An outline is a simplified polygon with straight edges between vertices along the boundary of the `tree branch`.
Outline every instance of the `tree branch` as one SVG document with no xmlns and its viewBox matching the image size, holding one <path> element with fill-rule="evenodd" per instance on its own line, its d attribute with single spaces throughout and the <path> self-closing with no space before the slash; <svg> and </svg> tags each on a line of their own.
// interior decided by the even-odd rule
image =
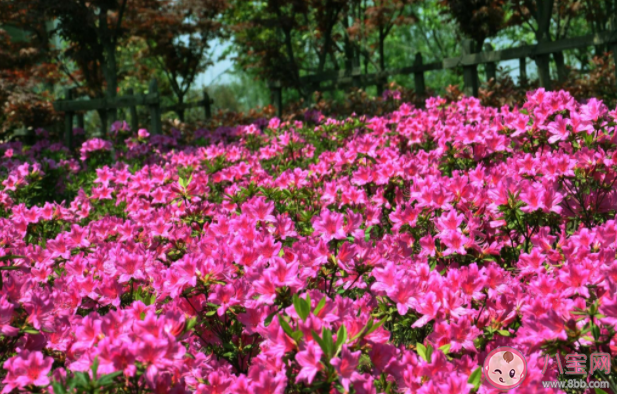
<svg viewBox="0 0 617 394">
<path fill-rule="evenodd" d="M 119 30 L 121 29 L 121 25 L 124 14 L 126 8 L 127 0 L 123 0 L 120 9 L 118 16 L 116 27 L 113 33 L 113 37 L 112 41 L 115 47 L 116 44 L 117 46 L 117 43 L 119 35 Z"/>
</svg>

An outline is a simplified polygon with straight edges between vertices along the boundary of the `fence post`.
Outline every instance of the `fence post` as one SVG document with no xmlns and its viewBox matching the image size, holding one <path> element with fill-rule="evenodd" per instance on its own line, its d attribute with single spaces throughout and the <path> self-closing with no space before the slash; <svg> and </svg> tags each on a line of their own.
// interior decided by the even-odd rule
<svg viewBox="0 0 617 394">
<path fill-rule="evenodd" d="M 547 90 L 551 90 L 550 67 L 550 55 L 546 54 L 538 55 L 534 58 L 537 68 L 538 75 L 540 86 Z M 542 33 L 541 31 L 541 38 L 536 42 L 539 44 L 549 42 L 546 32 Z"/>
<path fill-rule="evenodd" d="M 279 80 L 271 82 L 270 87 L 272 99 L 272 103 L 276 109 L 276 113 L 277 117 L 282 118 L 282 89 L 281 84 Z"/>
<path fill-rule="evenodd" d="M 420 70 L 414 71 L 414 86 L 416 95 L 420 100 L 426 97 L 426 88 L 425 84 L 424 71 Z M 419 67 L 423 66 L 423 60 L 421 52 L 417 52 L 415 56 L 414 66 Z"/>
<path fill-rule="evenodd" d="M 361 88 L 362 83 L 361 78 L 361 70 L 359 66 L 357 67 L 353 67 L 351 72 L 352 78 L 352 84 L 354 88 Z"/>
<path fill-rule="evenodd" d="M 107 136 L 108 130 L 107 126 L 108 122 L 108 112 L 105 106 L 104 108 L 98 109 L 97 112 L 98 112 L 101 123 L 100 127 L 101 137 L 104 138 Z"/>
<path fill-rule="evenodd" d="M 154 135 L 158 135 L 162 134 L 161 120 L 160 101 L 158 86 L 157 82 L 154 77 L 149 84 L 149 94 L 156 94 L 156 101 L 149 105 L 150 114 L 151 120 L 151 133 Z"/>
<path fill-rule="evenodd" d="M 526 86 L 527 84 L 527 74 L 526 63 L 526 59 L 527 58 L 523 57 L 519 59 L 519 82 L 521 86 Z"/>
<path fill-rule="evenodd" d="M 538 69 L 538 74 L 539 78 L 540 86 L 548 90 L 551 88 L 550 71 L 550 60 L 549 55 L 538 55 L 535 59 L 536 64 Z"/>
<path fill-rule="evenodd" d="M 139 125 L 137 111 L 136 106 L 132 106 L 129 108 L 130 118 L 130 124 L 131 130 L 135 133 L 139 129 Z M 127 89 L 127 94 L 131 96 L 135 95 L 134 94 L 134 90 L 132 88 L 128 88 L 130 89 Z"/>
<path fill-rule="evenodd" d="M 478 97 L 478 80 L 477 65 L 473 65 L 463 66 L 464 95 Z M 475 53 L 474 42 L 470 39 L 463 39 L 462 44 L 463 54 L 466 55 L 470 54 Z"/>
<path fill-rule="evenodd" d="M 83 112 L 81 113 L 79 113 L 76 115 L 77 119 L 77 127 L 81 128 L 85 133 L 85 116 Z"/>
<path fill-rule="evenodd" d="M 492 62 L 491 63 L 487 63 L 485 66 L 486 78 L 487 82 L 491 80 L 492 79 L 496 81 L 497 77 L 496 71 L 497 71 L 496 63 Z M 493 47 L 490 43 L 486 43 L 484 46 L 484 51 L 487 52 L 491 52 L 495 49 Z"/>
<path fill-rule="evenodd" d="M 378 77 L 376 79 L 376 84 L 375 84 L 378 97 L 382 97 L 384 90 L 384 86 L 387 85 L 387 79 L 380 76 L 380 72 L 386 71 L 380 68 L 377 72 Z"/>
<path fill-rule="evenodd" d="M 616 83 L 617 81 L 617 42 L 614 42 L 610 44 L 608 49 L 612 52 L 613 60 L 614 60 Z M 617 32 L 617 14 L 613 14 L 610 19 L 609 22 L 609 28 L 613 33 Z M 582 65 L 580 69 L 583 69 Z"/>
<path fill-rule="evenodd" d="M 65 144 L 70 151 L 72 149 L 73 133 L 73 119 L 74 113 L 71 111 L 65 111 L 64 118 L 65 122 L 64 131 L 64 136 Z M 73 97 L 73 93 L 72 89 L 65 89 L 65 100 L 71 100 Z"/>
<path fill-rule="evenodd" d="M 211 118 L 211 107 L 212 101 L 209 96 L 207 91 L 204 88 L 203 95 L 203 103 L 204 109 L 205 119 L 208 120 Z"/>
<path fill-rule="evenodd" d="M 615 67 L 615 73 L 616 83 L 617 81 L 617 42 L 610 45 L 610 49 L 612 53 L 613 58 Z"/>
</svg>

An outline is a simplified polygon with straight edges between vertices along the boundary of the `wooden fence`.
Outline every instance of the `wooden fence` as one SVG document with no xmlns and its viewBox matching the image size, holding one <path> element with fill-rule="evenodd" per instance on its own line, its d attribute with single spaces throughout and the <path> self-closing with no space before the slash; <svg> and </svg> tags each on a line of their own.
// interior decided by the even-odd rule
<svg viewBox="0 0 617 394">
<path fill-rule="evenodd" d="M 420 97 L 426 97 L 425 72 L 463 68 L 464 94 L 477 97 L 479 84 L 478 65 L 485 64 L 486 79 L 496 78 L 497 62 L 519 59 L 521 82 L 527 78 L 526 63 L 527 58 L 535 60 L 537 66 L 540 85 L 548 89 L 551 87 L 549 58 L 551 54 L 561 53 L 562 51 L 593 46 L 604 46 L 610 49 L 617 65 L 617 29 L 608 32 L 554 41 L 544 41 L 534 45 L 525 45 L 514 48 L 496 51 L 487 43 L 481 52 L 474 48 L 471 40 L 462 40 L 462 56 L 425 64 L 421 54 L 417 52 L 413 65 L 401 68 L 382 70 L 374 73 L 362 74 L 360 68 L 349 70 L 325 72 L 317 75 L 309 75 L 300 77 L 302 89 L 307 92 L 335 90 L 351 86 L 364 87 L 372 85 L 383 86 L 389 77 L 397 75 L 413 75 L 416 94 Z M 161 134 L 161 115 L 163 111 L 173 110 L 179 113 L 190 108 L 203 107 L 206 119 L 210 118 L 212 101 L 205 92 L 201 101 L 160 108 L 161 101 L 156 80 L 152 79 L 148 94 L 133 94 L 131 90 L 126 96 L 85 100 L 75 100 L 71 89 L 67 91 L 65 99 L 53 103 L 55 110 L 65 113 L 65 144 L 72 147 L 72 136 L 73 122 L 76 117 L 78 127 L 83 127 L 83 112 L 96 110 L 103 115 L 101 124 L 103 135 L 107 132 L 109 112 L 113 118 L 116 111 L 121 108 L 129 108 L 131 128 L 138 129 L 138 123 L 136 106 L 147 106 L 150 110 L 151 134 Z M 269 81 L 272 103 L 276 109 L 277 116 L 282 117 L 284 87 L 280 81 Z M 331 82 L 326 86 L 320 86 L 325 82 Z M 563 78 L 562 72 L 558 77 Z"/>
<path fill-rule="evenodd" d="M 115 121 L 115 114 L 118 109 L 129 108 L 131 129 L 136 131 L 139 127 L 139 122 L 136 106 L 148 106 L 150 115 L 150 132 L 154 135 L 161 134 L 161 117 L 163 112 L 172 111 L 179 113 L 191 108 L 203 107 L 205 119 L 209 119 L 211 115 L 211 105 L 213 101 L 204 90 L 202 100 L 196 102 L 177 104 L 170 106 L 161 107 L 161 100 L 156 79 L 152 79 L 149 85 L 149 90 L 147 94 L 134 94 L 132 89 L 128 89 L 128 95 L 111 98 L 98 98 L 86 100 L 75 100 L 73 89 L 66 89 L 65 99 L 56 101 L 53 104 L 55 111 L 64 112 L 64 139 L 67 146 L 72 148 L 74 120 L 77 120 L 77 127 L 84 128 L 84 112 L 91 111 L 98 111 L 101 115 L 101 131 L 104 136 L 107 132 L 110 118 Z"/>
<path fill-rule="evenodd" d="M 514 48 L 495 51 L 490 44 L 486 44 L 482 52 L 474 51 L 472 40 L 462 40 L 462 55 L 454 58 L 446 58 L 441 61 L 425 64 L 420 53 L 416 54 L 414 64 L 404 68 L 385 70 L 367 74 L 362 74 L 360 68 L 355 68 L 351 70 L 333 71 L 326 72 L 316 75 L 308 75 L 300 78 L 302 89 L 307 92 L 335 90 L 351 86 L 357 87 L 374 85 L 383 86 L 388 77 L 396 75 L 413 75 L 416 94 L 420 97 L 426 97 L 425 72 L 440 70 L 447 70 L 462 67 L 463 71 L 464 94 L 477 97 L 479 84 L 477 65 L 485 64 L 486 79 L 496 78 L 497 63 L 501 61 L 514 60 L 519 59 L 520 74 L 522 82 L 527 79 L 526 62 L 528 58 L 535 60 L 537 66 L 540 86 L 551 89 L 549 56 L 567 50 L 596 46 L 606 46 L 612 51 L 614 60 L 617 66 L 617 30 L 607 32 L 554 41 L 544 41 L 534 45 L 525 45 Z M 273 81 L 270 85 L 274 105 L 280 117 L 283 110 L 282 89 L 280 81 Z M 329 86 L 321 87 L 322 82 L 330 82 Z M 617 68 L 615 72 L 617 77 Z"/>
</svg>

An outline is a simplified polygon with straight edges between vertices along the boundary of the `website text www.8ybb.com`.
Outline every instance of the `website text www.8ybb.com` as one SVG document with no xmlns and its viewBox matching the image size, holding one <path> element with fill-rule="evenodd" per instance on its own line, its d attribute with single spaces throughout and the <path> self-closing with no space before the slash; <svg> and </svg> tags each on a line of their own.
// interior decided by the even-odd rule
<svg viewBox="0 0 617 394">
<path fill-rule="evenodd" d="M 580 389 L 591 389 L 598 388 L 602 389 L 609 388 L 609 381 L 593 381 L 587 382 L 583 380 L 573 379 L 569 380 L 559 381 L 542 381 L 542 386 L 545 388 L 553 388 L 564 389 L 569 388 Z"/>
</svg>

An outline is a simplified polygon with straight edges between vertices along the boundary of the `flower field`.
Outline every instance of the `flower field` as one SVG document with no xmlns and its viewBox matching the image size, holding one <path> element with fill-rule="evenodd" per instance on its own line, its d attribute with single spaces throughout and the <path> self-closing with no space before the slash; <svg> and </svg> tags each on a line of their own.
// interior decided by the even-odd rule
<svg viewBox="0 0 617 394">
<path fill-rule="evenodd" d="M 19 142 L 1 145 L 0 240 L 0 352 L 2 392 L 91 393 L 444 393 L 499 392 L 484 382 L 481 368 L 490 351 L 508 345 L 524 354 L 529 372 L 515 393 L 557 393 L 540 382 L 566 379 L 559 371 L 566 355 L 617 354 L 617 294 L 617 193 L 617 114 L 595 98 L 579 104 L 566 92 L 529 92 L 526 104 L 519 109 L 482 107 L 473 97 L 449 104 L 439 98 L 428 99 L 424 110 L 405 105 L 383 117 L 334 120 L 311 111 L 303 121 L 266 120 L 250 125 L 157 136 L 116 123 L 110 140 L 90 139 L 74 154 L 39 131 L 39 142 L 25 150 Z M 593 370 L 585 363 L 586 374 L 567 377 L 585 380 L 610 380 L 612 392 L 616 387 L 612 371 Z"/>
</svg>

